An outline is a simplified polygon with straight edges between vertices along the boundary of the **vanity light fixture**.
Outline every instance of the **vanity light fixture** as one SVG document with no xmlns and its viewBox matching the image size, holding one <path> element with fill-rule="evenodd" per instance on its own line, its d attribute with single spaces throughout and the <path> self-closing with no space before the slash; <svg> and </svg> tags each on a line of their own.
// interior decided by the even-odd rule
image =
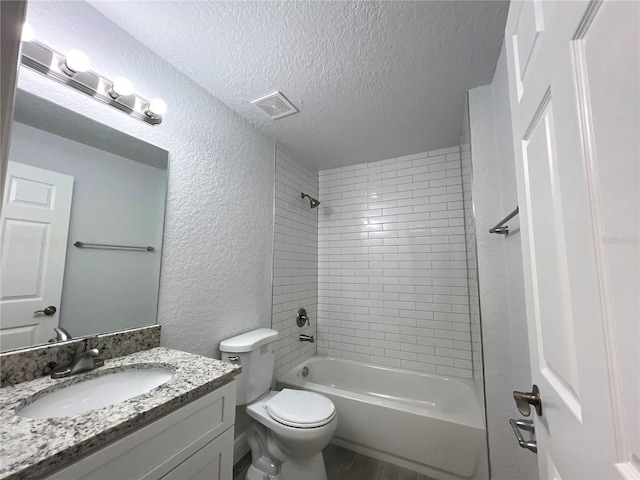
<svg viewBox="0 0 640 480">
<path fill-rule="evenodd" d="M 120 97 L 132 95 L 133 93 L 133 85 L 129 80 L 124 77 L 119 77 L 114 80 L 113 84 L 109 87 L 107 91 L 113 99 L 119 99 Z"/>
<path fill-rule="evenodd" d="M 29 23 L 26 22 L 23 24 L 21 36 L 21 41 L 26 42 L 30 42 L 34 40 L 35 38 L 35 33 L 33 29 Z"/>
<path fill-rule="evenodd" d="M 72 77 L 78 73 L 83 73 L 89 71 L 91 66 L 89 58 L 84 53 L 79 50 L 74 49 L 69 51 L 64 59 L 60 64 L 60 69 L 66 74 Z"/>
<path fill-rule="evenodd" d="M 63 55 L 35 39 L 32 28 L 25 22 L 22 32 L 21 64 L 57 82 L 72 88 L 137 119 L 152 125 L 160 124 L 167 109 L 166 103 L 157 98 L 150 101 L 135 94 L 132 83 L 124 77 L 118 77 L 113 81 L 91 70 L 91 65 L 88 57 L 81 50 L 74 49 Z"/>
<path fill-rule="evenodd" d="M 167 105 L 162 99 L 156 98 L 150 101 L 145 107 L 144 110 L 145 114 L 152 118 L 160 119 L 164 114 L 167 110 Z"/>
</svg>

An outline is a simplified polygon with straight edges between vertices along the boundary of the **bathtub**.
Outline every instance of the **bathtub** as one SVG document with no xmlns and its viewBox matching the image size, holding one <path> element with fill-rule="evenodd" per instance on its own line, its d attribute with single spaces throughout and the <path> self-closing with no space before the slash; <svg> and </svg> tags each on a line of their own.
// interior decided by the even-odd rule
<svg viewBox="0 0 640 480">
<path fill-rule="evenodd" d="M 436 479 L 488 479 L 487 454 L 482 412 L 471 381 L 426 374 L 388 367 L 371 365 L 355 361 L 318 355 L 309 359 L 278 379 L 278 388 L 304 389 L 325 395 L 335 403 L 338 415 L 338 427 L 331 442 L 375 458 L 414 470 Z M 305 366 L 309 370 L 306 378 L 302 373 Z"/>
</svg>

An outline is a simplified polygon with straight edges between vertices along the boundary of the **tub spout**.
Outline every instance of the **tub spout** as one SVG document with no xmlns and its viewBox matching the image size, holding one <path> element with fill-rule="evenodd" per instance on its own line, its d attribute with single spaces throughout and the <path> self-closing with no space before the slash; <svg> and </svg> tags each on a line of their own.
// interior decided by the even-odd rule
<svg viewBox="0 0 640 480">
<path fill-rule="evenodd" d="M 301 342 L 307 342 L 314 343 L 314 336 L 312 335 L 301 334 L 299 338 Z"/>
</svg>

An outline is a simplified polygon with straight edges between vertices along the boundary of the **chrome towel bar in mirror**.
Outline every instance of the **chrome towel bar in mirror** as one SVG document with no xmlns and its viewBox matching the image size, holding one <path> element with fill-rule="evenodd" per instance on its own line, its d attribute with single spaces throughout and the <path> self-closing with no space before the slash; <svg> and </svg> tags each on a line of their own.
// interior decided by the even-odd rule
<svg viewBox="0 0 640 480">
<path fill-rule="evenodd" d="M 88 243 L 80 241 L 75 241 L 74 244 L 75 247 L 82 248 L 86 247 L 93 248 L 121 249 L 140 250 L 150 251 L 151 252 L 155 250 L 155 248 L 151 246 L 136 246 L 122 245 L 108 244 Z"/>
</svg>

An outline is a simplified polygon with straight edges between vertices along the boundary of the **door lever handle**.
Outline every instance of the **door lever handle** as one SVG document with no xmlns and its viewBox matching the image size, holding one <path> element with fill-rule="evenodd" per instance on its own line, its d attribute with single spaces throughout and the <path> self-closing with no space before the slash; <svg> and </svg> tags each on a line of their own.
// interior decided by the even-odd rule
<svg viewBox="0 0 640 480">
<path fill-rule="evenodd" d="M 538 416 L 542 416 L 542 403 L 538 387 L 534 384 L 532 388 L 532 392 L 526 392 L 514 391 L 513 396 L 518 409 L 521 414 L 527 417 L 531 414 L 531 406 L 533 406 Z"/>
<path fill-rule="evenodd" d="M 535 434 L 535 428 L 532 420 L 518 420 L 510 419 L 509 422 L 515 434 L 519 444 L 521 448 L 526 448 L 535 453 L 537 453 L 537 441 L 529 441 L 525 440 L 520 430 L 525 430 Z"/>
<path fill-rule="evenodd" d="M 34 312 L 34 314 L 38 314 L 41 313 L 45 315 L 50 316 L 55 314 L 57 310 L 55 306 L 48 306 L 42 310 L 38 310 Z"/>
</svg>

